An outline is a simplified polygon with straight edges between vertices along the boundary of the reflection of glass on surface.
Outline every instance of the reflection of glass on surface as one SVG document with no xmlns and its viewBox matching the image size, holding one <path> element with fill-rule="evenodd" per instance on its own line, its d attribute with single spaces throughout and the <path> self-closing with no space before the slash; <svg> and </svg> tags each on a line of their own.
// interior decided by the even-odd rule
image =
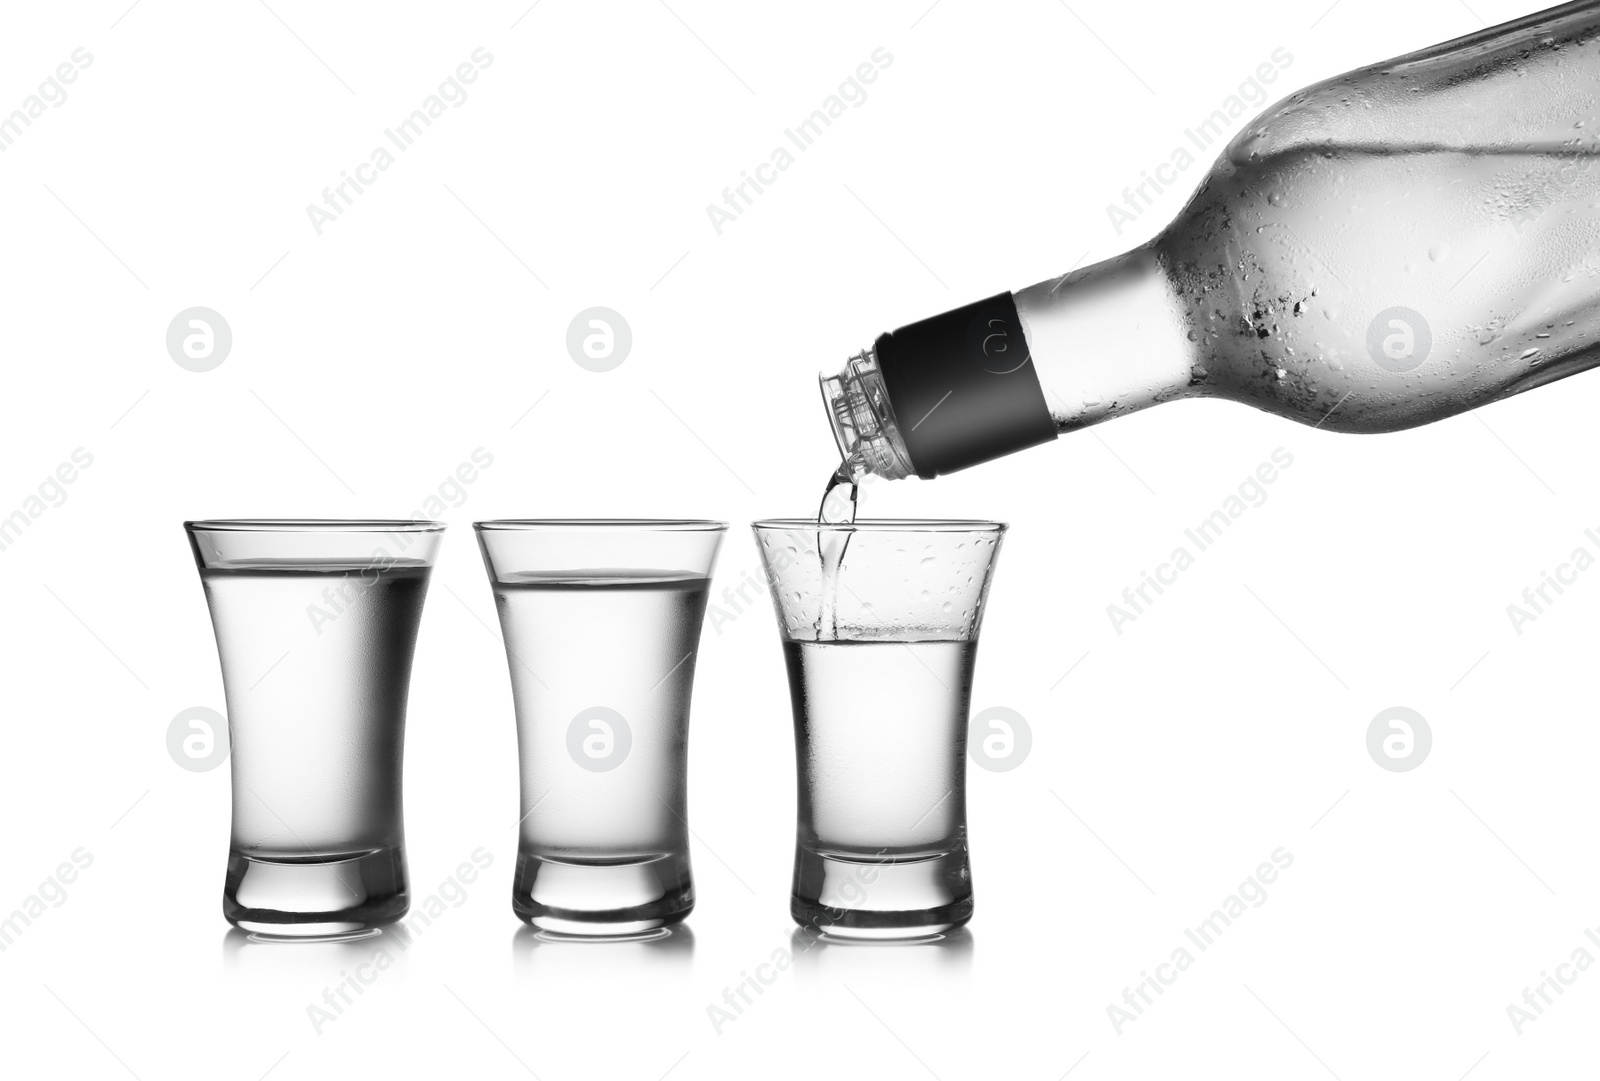
<svg viewBox="0 0 1600 1081">
<path fill-rule="evenodd" d="M 316 984 L 318 996 L 332 974 L 360 972 L 363 979 L 376 970 L 381 951 L 385 976 L 403 977 L 409 955 L 401 940 L 381 929 L 344 936 L 323 938 L 293 938 L 260 935 L 231 926 L 221 939 L 224 971 L 253 983 L 290 983 L 302 988 Z"/>
<path fill-rule="evenodd" d="M 659 979 L 673 983 L 692 968 L 695 943 L 694 933 L 687 923 L 631 935 L 596 937 L 569 936 L 544 932 L 531 925 L 521 925 L 512 937 L 513 965 L 519 982 L 556 986 L 574 981 L 612 984 L 618 982 L 634 984 Z"/>
<path fill-rule="evenodd" d="M 798 978 L 825 977 L 830 986 L 864 977 L 882 983 L 919 984 L 924 981 L 964 976 L 971 970 L 974 942 L 972 934 L 966 926 L 929 936 L 903 939 L 873 939 L 845 938 L 810 932 L 806 927 L 796 927 L 790 937 L 789 949 Z"/>
</svg>

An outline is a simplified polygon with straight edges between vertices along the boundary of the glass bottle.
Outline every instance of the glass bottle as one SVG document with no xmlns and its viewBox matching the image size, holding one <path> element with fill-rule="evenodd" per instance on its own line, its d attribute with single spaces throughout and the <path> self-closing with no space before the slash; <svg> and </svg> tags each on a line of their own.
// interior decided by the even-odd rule
<svg viewBox="0 0 1600 1081">
<path fill-rule="evenodd" d="M 1600 364 L 1600 1 L 1568 4 L 1316 84 L 1270 107 L 1235 137 L 1177 218 L 1154 240 L 1121 256 L 895 330 L 820 382 L 848 475 L 935 476 L 1050 440 L 1057 435 L 1181 397 L 1220 397 L 1335 431 L 1373 434 L 1426 424 Z"/>
</svg>

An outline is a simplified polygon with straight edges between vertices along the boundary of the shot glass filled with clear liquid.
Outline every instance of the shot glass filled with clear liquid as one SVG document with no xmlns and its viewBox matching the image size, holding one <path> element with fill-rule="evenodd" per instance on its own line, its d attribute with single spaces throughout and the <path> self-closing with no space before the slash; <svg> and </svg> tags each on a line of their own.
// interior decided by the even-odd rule
<svg viewBox="0 0 1600 1081">
<path fill-rule="evenodd" d="M 936 934 L 966 924 L 973 910 L 965 809 L 966 738 L 972 677 L 984 604 L 1004 524 L 962 521 L 867 521 L 829 524 L 806 520 L 775 520 L 753 525 L 777 612 L 792 698 L 799 775 L 797 841 L 790 914 L 804 927 L 844 938 L 904 938 Z"/>
<path fill-rule="evenodd" d="M 521 781 L 519 853 L 513 888 L 513 911 L 541 931 L 572 935 L 615 936 L 652 932 L 683 920 L 694 904 L 686 815 L 687 738 L 693 676 L 711 572 L 727 523 L 703 521 L 609 520 L 483 521 L 475 525 L 496 600 L 509 665 L 518 735 Z"/>
<path fill-rule="evenodd" d="M 225 918 L 240 928 L 265 935 L 303 937 L 363 933 L 404 916 L 409 904 L 401 799 L 402 751 L 413 649 L 429 577 L 444 526 L 434 522 L 275 520 L 185 522 L 209 607 L 224 681 L 231 754 L 232 828 L 223 904 Z"/>
</svg>

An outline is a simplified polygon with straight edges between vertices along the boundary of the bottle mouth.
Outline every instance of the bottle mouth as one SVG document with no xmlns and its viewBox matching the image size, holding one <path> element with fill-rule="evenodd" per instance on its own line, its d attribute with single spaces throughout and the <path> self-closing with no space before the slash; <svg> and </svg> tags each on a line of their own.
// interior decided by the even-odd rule
<svg viewBox="0 0 1600 1081">
<path fill-rule="evenodd" d="M 871 473 L 889 479 L 900 479 L 912 474 L 909 457 L 900 435 L 877 364 L 874 350 L 868 349 L 851 358 L 838 375 L 819 374 L 819 384 L 832 431 L 844 465 L 844 472 L 854 479 Z"/>
</svg>

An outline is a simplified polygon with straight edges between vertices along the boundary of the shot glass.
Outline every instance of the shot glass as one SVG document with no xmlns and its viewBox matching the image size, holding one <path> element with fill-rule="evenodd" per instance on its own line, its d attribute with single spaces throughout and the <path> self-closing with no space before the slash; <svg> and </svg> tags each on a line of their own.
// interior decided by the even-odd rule
<svg viewBox="0 0 1600 1081">
<path fill-rule="evenodd" d="M 753 524 L 779 621 L 792 701 L 798 765 L 798 824 L 791 915 L 803 928 L 847 938 L 909 938 L 937 934 L 967 923 L 973 907 L 966 829 L 965 767 L 968 708 L 980 623 L 1004 524 L 972 521 L 872 521 L 823 525 L 811 520 L 773 520 Z"/>
<path fill-rule="evenodd" d="M 518 734 L 522 814 L 512 904 L 515 915 L 544 932 L 590 936 L 620 936 L 652 932 L 681 921 L 694 907 L 686 815 L 686 756 L 692 684 L 710 577 L 727 523 L 704 521 L 618 520 L 519 520 L 474 523 L 496 600 L 508 660 Z"/>
<path fill-rule="evenodd" d="M 231 755 L 232 829 L 222 909 L 229 923 L 268 936 L 315 937 L 366 932 L 405 915 L 409 903 L 402 814 L 402 755 L 410 672 L 421 611 L 443 524 L 418 521 L 241 520 L 185 522 L 209 607 L 224 681 Z"/>
</svg>

